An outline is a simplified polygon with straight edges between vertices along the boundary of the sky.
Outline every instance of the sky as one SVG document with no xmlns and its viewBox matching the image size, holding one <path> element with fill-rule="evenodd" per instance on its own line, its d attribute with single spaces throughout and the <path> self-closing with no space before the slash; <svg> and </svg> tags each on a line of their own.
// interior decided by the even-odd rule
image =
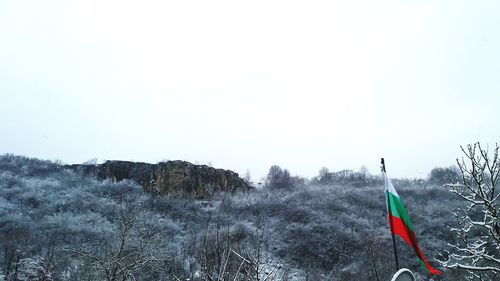
<svg viewBox="0 0 500 281">
<path fill-rule="evenodd" d="M 324 166 L 332 171 L 365 167 L 373 174 L 379 173 L 380 157 L 385 157 L 388 174 L 394 177 L 426 177 L 432 168 L 452 165 L 457 157 L 461 157 L 460 146 L 479 141 L 492 147 L 500 138 L 498 111 L 500 100 L 500 1 L 336 1 L 255 0 L 251 1 L 123 1 L 0 1 L 0 154 L 8 153 L 78 164 L 93 158 L 152 162 L 177 159 L 233 170 L 243 175 L 248 172 L 256 182 L 275 164 L 290 170 L 291 174 L 312 177 Z"/>
</svg>

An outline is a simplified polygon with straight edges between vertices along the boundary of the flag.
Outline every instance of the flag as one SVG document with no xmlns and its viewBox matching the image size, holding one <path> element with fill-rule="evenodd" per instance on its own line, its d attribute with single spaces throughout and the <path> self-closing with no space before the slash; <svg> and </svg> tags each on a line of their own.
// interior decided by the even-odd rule
<svg viewBox="0 0 500 281">
<path fill-rule="evenodd" d="M 412 223 L 402 202 L 398 194 L 387 175 L 384 171 L 383 173 L 385 181 L 386 205 L 387 205 L 389 225 L 391 229 L 391 233 L 400 237 L 414 250 L 421 265 L 427 273 L 435 275 L 442 274 L 442 272 L 432 267 L 425 258 L 418 244 Z"/>
</svg>

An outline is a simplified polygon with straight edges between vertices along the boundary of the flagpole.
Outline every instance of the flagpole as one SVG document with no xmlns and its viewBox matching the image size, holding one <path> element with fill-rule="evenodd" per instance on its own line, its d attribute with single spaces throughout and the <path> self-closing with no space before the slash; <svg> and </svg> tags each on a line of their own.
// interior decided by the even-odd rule
<svg viewBox="0 0 500 281">
<path fill-rule="evenodd" d="M 397 272 L 400 268 L 399 267 L 398 255 L 397 252 L 396 241 L 393 228 L 393 224 L 390 204 L 389 195 L 387 191 L 386 192 L 386 201 L 388 205 L 387 205 L 390 228 L 391 233 L 392 237 L 393 247 L 395 260 L 396 270 Z M 385 176 L 386 171 L 384 158 L 381 158 L 381 168 L 384 175 Z M 385 182 L 385 178 L 384 176 L 384 180 Z"/>
</svg>

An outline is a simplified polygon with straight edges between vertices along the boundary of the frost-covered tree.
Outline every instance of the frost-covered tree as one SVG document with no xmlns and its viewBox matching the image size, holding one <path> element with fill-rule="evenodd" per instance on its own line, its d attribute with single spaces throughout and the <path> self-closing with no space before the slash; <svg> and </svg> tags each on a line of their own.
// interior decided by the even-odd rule
<svg viewBox="0 0 500 281">
<path fill-rule="evenodd" d="M 499 148 L 498 143 L 491 153 L 478 143 L 461 148 L 465 157 L 457 161 L 462 177 L 461 183 L 446 184 L 447 189 L 458 196 L 463 202 L 463 206 L 454 213 L 458 225 L 450 229 L 456 236 L 455 243 L 450 243 L 451 249 L 444 254 L 440 263 L 447 268 L 467 270 L 469 280 L 500 280 L 500 217 L 498 181 L 500 172 Z"/>
<path fill-rule="evenodd" d="M 16 267 L 16 272 L 12 275 L 13 279 L 9 279 L 11 280 L 22 281 L 26 280 L 27 281 L 49 281 L 53 280 L 52 274 L 50 270 L 47 266 L 43 258 L 38 256 L 39 257 L 27 258 L 21 259 L 18 263 Z"/>
<path fill-rule="evenodd" d="M 287 169 L 280 169 L 282 168 L 276 165 L 274 165 L 270 167 L 267 177 L 266 182 L 266 187 L 273 189 L 280 189 L 293 187 L 293 182 L 289 172 Z"/>
<path fill-rule="evenodd" d="M 429 175 L 429 182 L 433 184 L 442 185 L 450 183 L 453 183 L 460 182 L 461 178 L 461 174 L 459 169 L 455 166 L 450 166 L 452 167 L 441 168 L 443 167 L 437 167 L 433 169 L 432 170 Z"/>
<path fill-rule="evenodd" d="M 124 210 L 120 214 L 117 236 L 109 241 L 104 241 L 83 246 L 72 250 L 73 257 L 83 259 L 90 268 L 95 270 L 100 273 L 99 277 L 108 281 L 123 280 L 136 280 L 136 274 L 143 269 L 142 276 L 146 275 L 145 272 L 152 273 L 159 270 L 167 261 L 168 257 L 167 248 L 162 242 L 164 242 L 161 238 L 161 226 L 151 224 L 155 220 L 147 219 L 147 213 L 140 214 L 132 210 Z"/>
</svg>

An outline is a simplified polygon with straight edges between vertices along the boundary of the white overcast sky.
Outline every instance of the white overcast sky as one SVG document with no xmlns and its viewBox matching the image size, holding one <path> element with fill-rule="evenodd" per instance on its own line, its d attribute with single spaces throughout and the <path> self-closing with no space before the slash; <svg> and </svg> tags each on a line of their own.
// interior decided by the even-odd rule
<svg viewBox="0 0 500 281">
<path fill-rule="evenodd" d="M 425 177 L 434 166 L 450 166 L 460 154 L 459 145 L 479 141 L 492 145 L 500 139 L 498 115 L 500 100 L 500 1 L 335 1 L 258 1 L 104 1 L 20 1 L 0 1 L 0 153 L 11 153 L 71 163 L 82 162 L 92 158 L 155 162 L 167 159 L 180 159 L 234 170 L 242 174 L 248 169 L 255 180 L 264 175 L 273 163 L 288 168 L 292 174 L 313 177 L 323 165 L 331 170 L 358 169 L 365 164 L 371 173 L 379 173 L 379 157 L 386 157 L 388 173 L 395 177 Z"/>
</svg>

